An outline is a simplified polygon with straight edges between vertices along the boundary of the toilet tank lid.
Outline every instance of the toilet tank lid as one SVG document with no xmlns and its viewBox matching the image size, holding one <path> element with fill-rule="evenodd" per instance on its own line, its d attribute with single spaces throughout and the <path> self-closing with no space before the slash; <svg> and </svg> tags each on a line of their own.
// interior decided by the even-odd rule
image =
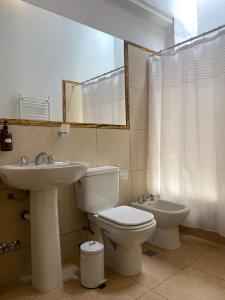
<svg viewBox="0 0 225 300">
<path fill-rule="evenodd" d="M 85 176 L 89 176 L 100 175 L 110 173 L 115 173 L 119 172 L 119 167 L 113 166 L 102 166 L 104 167 L 99 167 L 89 168 L 88 167 L 87 172 Z"/>
</svg>

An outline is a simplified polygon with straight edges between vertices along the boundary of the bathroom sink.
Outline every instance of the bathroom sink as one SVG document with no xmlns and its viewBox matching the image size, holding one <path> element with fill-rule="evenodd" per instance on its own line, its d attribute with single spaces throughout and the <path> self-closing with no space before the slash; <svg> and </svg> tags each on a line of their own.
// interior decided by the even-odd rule
<svg viewBox="0 0 225 300">
<path fill-rule="evenodd" d="M 66 161 L 67 162 L 55 162 L 54 164 L 46 165 L 38 165 L 30 164 L 29 166 L 11 165 L 0 166 L 0 174 L 2 181 L 11 186 L 19 189 L 28 190 L 43 190 L 57 187 L 68 184 L 71 184 L 80 179 L 86 172 L 88 165 L 87 163 Z"/>
<path fill-rule="evenodd" d="M 3 182 L 11 186 L 20 189 L 30 190 L 30 211 L 31 233 L 32 275 L 32 285 L 40 292 L 46 292 L 62 286 L 63 282 L 62 277 L 61 252 L 58 213 L 58 187 L 63 185 L 72 184 L 83 176 L 86 172 L 89 164 L 80 162 L 58 162 L 47 165 L 38 165 L 30 164 L 29 166 L 11 165 L 0 166 L 0 176 Z"/>
</svg>

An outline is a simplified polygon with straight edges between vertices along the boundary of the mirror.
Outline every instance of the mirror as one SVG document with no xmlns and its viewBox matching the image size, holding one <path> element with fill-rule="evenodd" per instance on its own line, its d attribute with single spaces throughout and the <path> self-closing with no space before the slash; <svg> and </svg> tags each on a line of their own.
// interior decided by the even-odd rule
<svg viewBox="0 0 225 300">
<path fill-rule="evenodd" d="M 125 90 L 125 78 L 126 68 L 124 58 L 124 41 L 110 35 L 29 4 L 19 0 L 0 0 L 0 36 L 1 40 L 0 55 L 0 119 L 17 120 L 20 125 L 21 120 L 34 122 L 34 125 L 55 122 L 66 122 L 77 125 L 82 123 L 93 125 L 104 124 L 122 126 L 128 126 L 128 117 L 126 113 L 128 107 Z"/>
<path fill-rule="evenodd" d="M 63 80 L 63 94 L 65 109 L 65 121 L 71 123 L 84 124 L 115 125 L 126 126 L 126 107 L 125 84 L 125 70 L 124 65 L 120 67 L 115 67 L 111 70 L 81 82 Z"/>
</svg>

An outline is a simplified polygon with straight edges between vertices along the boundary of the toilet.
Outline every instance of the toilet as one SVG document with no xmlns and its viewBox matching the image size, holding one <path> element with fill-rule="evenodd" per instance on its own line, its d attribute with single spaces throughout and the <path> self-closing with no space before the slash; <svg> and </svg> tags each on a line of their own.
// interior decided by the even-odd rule
<svg viewBox="0 0 225 300">
<path fill-rule="evenodd" d="M 149 239 L 152 235 L 156 227 L 156 222 L 152 213 L 137 209 L 126 205 L 115 207 L 119 201 L 119 168 L 112 166 L 103 166 L 105 167 L 89 168 L 85 176 L 78 181 L 75 188 L 76 192 L 76 204 L 79 209 L 89 214 L 89 220 L 96 222 L 101 230 L 103 240 L 105 249 L 105 263 L 109 268 L 118 273 L 125 276 L 131 276 L 140 273 L 142 269 L 142 257 L 141 244 Z"/>
<path fill-rule="evenodd" d="M 179 226 L 185 219 L 189 215 L 190 209 L 184 205 L 164 200 L 150 197 L 146 199 L 141 199 L 135 202 L 131 203 L 131 206 L 144 211 L 151 212 L 154 216 L 156 220 L 157 224 L 156 229 L 153 235 L 149 238 L 148 242 L 169 250 L 175 249 L 180 247 Z"/>
</svg>

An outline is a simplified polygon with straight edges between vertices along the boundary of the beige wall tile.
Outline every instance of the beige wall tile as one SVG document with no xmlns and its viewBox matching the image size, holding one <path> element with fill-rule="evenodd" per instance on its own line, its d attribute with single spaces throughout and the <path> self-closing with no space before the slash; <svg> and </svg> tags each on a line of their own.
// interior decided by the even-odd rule
<svg viewBox="0 0 225 300">
<path fill-rule="evenodd" d="M 105 165 L 114 165 L 118 164 L 125 168 L 130 169 L 130 143 L 129 130 L 111 129 L 97 129 L 98 155 L 98 166 Z"/>
<path fill-rule="evenodd" d="M 137 198 L 147 194 L 149 193 L 148 188 L 148 178 L 149 174 L 148 170 L 137 170 L 135 171 L 131 171 L 131 175 L 132 193 L 132 201 L 136 200 Z"/>
<path fill-rule="evenodd" d="M 131 172 L 129 172 L 128 175 L 128 179 L 122 180 L 121 178 L 120 181 L 120 194 L 119 201 L 118 205 L 125 205 L 130 203 L 131 201 Z"/>
<path fill-rule="evenodd" d="M 130 114 L 130 128 L 133 129 L 147 129 L 148 127 L 148 122 L 149 106 L 148 91 L 142 89 L 130 88 L 129 94 Z"/>
<path fill-rule="evenodd" d="M 58 128 L 54 128 L 53 139 L 54 154 L 57 160 L 71 160 L 87 162 L 91 164 L 91 166 L 97 166 L 97 148 L 96 133 L 96 129 L 92 128 L 71 128 L 69 136 L 64 136 L 60 137 L 57 133 Z"/>
<path fill-rule="evenodd" d="M 0 241 L 19 240 L 21 241 L 23 247 L 30 244 L 30 222 L 25 220 L 21 219 L 21 213 L 26 210 L 29 210 L 29 199 L 27 198 L 28 194 L 27 192 L 16 190 L 15 191 L 0 187 L 0 221 L 1 219 L 0 228 Z M 9 193 L 13 193 L 14 197 L 21 200 L 8 199 L 7 196 Z"/>
<path fill-rule="evenodd" d="M 148 75 L 148 63 L 149 53 L 132 46 L 129 46 L 129 51 L 128 55 L 129 59 L 129 87 L 143 89 L 148 90 L 148 84 L 149 80 Z"/>
<path fill-rule="evenodd" d="M 32 126 L 10 126 L 10 132 L 12 133 L 13 141 L 13 151 L 7 152 L 0 152 L 0 164 L 8 164 L 19 163 L 20 156 L 28 156 L 29 160 L 33 162 L 37 154 L 42 151 L 45 151 L 52 154 L 53 150 L 52 145 L 52 127 Z"/>
<path fill-rule="evenodd" d="M 146 169 L 147 167 L 147 161 L 148 139 L 148 135 L 147 131 L 143 130 L 132 130 L 130 131 L 131 149 L 131 170 Z"/>
<path fill-rule="evenodd" d="M 87 214 L 84 213 L 78 210 L 76 206 L 75 195 L 75 186 L 73 185 L 68 185 L 70 186 L 60 187 L 58 191 L 58 200 L 59 222 L 60 232 L 61 234 L 68 233 L 74 231 L 81 230 L 83 227 L 87 222 Z"/>
<path fill-rule="evenodd" d="M 19 280 L 21 276 L 25 276 L 31 274 L 30 257 L 30 250 L 29 248 L 25 248 L 20 250 L 9 253 L 4 255 L 0 255 L 0 286 L 2 286 L 8 284 L 13 281 L 17 281 Z"/>
<path fill-rule="evenodd" d="M 82 243 L 87 240 L 87 232 L 83 230 L 79 230 L 81 231 L 77 231 L 61 235 L 60 238 L 61 243 L 61 247 L 62 263 L 64 263 L 71 262 L 75 257 L 79 255 L 79 244 Z"/>
</svg>

